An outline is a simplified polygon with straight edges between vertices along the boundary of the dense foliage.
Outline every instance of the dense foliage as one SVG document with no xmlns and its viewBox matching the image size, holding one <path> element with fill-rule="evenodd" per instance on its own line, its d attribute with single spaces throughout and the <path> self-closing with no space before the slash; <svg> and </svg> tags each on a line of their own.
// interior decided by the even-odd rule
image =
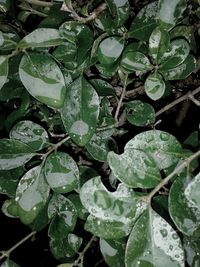
<svg viewBox="0 0 200 267">
<path fill-rule="evenodd" d="M 100 249 L 104 261 L 97 260 L 92 266 L 131 267 L 196 267 L 200 266 L 200 178 L 198 157 L 200 156 L 198 134 L 198 118 L 191 118 L 196 121 L 195 128 L 188 131 L 188 136 L 180 139 L 179 128 L 188 110 L 188 102 L 198 108 L 200 104 L 198 97 L 200 90 L 198 79 L 198 33 L 200 10 L 198 1 L 174 0 L 142 1 L 114 0 L 73 1 L 11 0 L 0 0 L 0 117 L 1 121 L 0 158 L 0 194 L 5 196 L 1 211 L 8 217 L 19 220 L 33 231 L 21 241 L 23 242 L 45 230 L 49 240 L 49 247 L 54 258 L 61 262 L 60 267 L 82 266 L 86 267 L 91 265 L 85 254 L 93 247 L 94 255 Z M 9 254 L 21 244 L 19 242 L 15 247 L 0 253 L 1 267 L 18 267 Z M 171 110 L 176 126 L 175 131 L 170 125 L 175 127 L 175 123 L 168 120 L 165 112 Z M 180 102 L 183 106 L 180 113 L 176 107 Z M 164 114 L 161 122 L 158 117 Z"/>
</svg>

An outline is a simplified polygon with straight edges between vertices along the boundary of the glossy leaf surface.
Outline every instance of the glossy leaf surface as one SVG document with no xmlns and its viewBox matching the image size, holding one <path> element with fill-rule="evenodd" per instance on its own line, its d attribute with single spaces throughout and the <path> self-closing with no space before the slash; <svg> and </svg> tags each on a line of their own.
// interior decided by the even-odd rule
<svg viewBox="0 0 200 267">
<path fill-rule="evenodd" d="M 48 156 L 48 157 L 45 164 L 45 176 L 47 181 L 49 185 L 53 190 L 54 192 L 59 193 L 65 193 L 69 192 L 78 187 L 79 182 L 79 171 L 77 166 L 74 160 L 67 154 L 63 152 L 55 152 Z"/>
<path fill-rule="evenodd" d="M 150 157 L 145 151 L 141 151 L 133 148 L 134 149 L 125 148 L 125 152 L 123 154 L 119 155 L 112 152 L 108 152 L 108 163 L 113 173 L 117 179 L 124 183 L 129 187 L 137 188 L 152 188 L 156 186 L 161 180 L 159 168 L 156 165 L 156 163 L 153 158 Z"/>
<path fill-rule="evenodd" d="M 8 74 L 8 60 L 6 56 L 0 56 L 0 90 L 6 82 Z"/>
<path fill-rule="evenodd" d="M 125 242 L 121 240 L 110 240 L 100 239 L 100 249 L 106 263 L 111 267 L 122 267 L 124 264 L 124 260 Z"/>
<path fill-rule="evenodd" d="M 32 47 L 32 48 L 41 47 L 47 47 L 56 46 L 62 44 L 62 39 L 60 38 L 59 31 L 55 29 L 45 28 L 38 28 L 29 34 L 24 37 L 18 44 L 18 47 L 21 48 L 26 49 Z"/>
<path fill-rule="evenodd" d="M 125 226 L 129 228 L 143 211 L 146 207 L 146 203 L 142 202 L 141 198 L 138 197 L 132 189 L 128 189 L 124 184 L 120 184 L 116 191 L 112 193 L 108 191 L 102 183 L 100 177 L 96 177 L 91 179 L 84 184 L 81 189 L 80 194 L 80 198 L 83 205 L 89 212 L 92 215 L 98 219 L 102 220 L 105 224 L 108 220 L 108 223 L 119 225 L 119 232 L 121 227 L 123 232 L 125 227 Z"/>
<path fill-rule="evenodd" d="M 1 139 L 0 142 L 0 169 L 3 170 L 8 170 L 16 168 L 23 165 L 31 159 L 34 155 L 34 150 L 30 149 L 31 148 L 27 145 L 17 140 L 7 139 Z"/>
<path fill-rule="evenodd" d="M 159 215 L 149 207 L 149 209 L 143 213 L 134 226 L 128 240 L 126 248 L 125 259 L 125 267 L 141 267 L 145 266 L 158 267 L 166 266 L 175 267 L 184 267 L 184 254 L 180 239 L 175 230 Z"/>
<path fill-rule="evenodd" d="M 149 38 L 153 30 L 158 24 L 157 20 L 156 22 L 157 8 L 157 2 L 154 2 L 147 5 L 139 11 L 139 12 L 134 19 L 129 31 L 129 37 L 133 38 L 132 37 L 142 41 L 147 41 Z"/>
<path fill-rule="evenodd" d="M 158 3 L 158 16 L 160 20 L 166 28 L 166 29 L 170 29 L 171 28 L 175 25 L 177 21 L 181 16 L 183 12 L 186 8 L 187 4 L 186 0 L 172 0 L 174 1 L 168 0 L 159 0 Z"/>
<path fill-rule="evenodd" d="M 171 49 L 165 52 L 160 60 L 162 62 L 161 66 L 161 70 L 170 69 L 174 68 L 184 62 L 184 61 L 187 57 L 188 56 L 190 51 L 190 47 L 188 43 L 185 39 L 176 39 L 171 42 Z"/>
<path fill-rule="evenodd" d="M 153 100 L 155 100 L 155 101 L 159 99 L 163 96 L 165 92 L 165 88 L 166 86 L 162 76 L 158 73 L 153 73 L 148 76 L 145 82 L 145 91 L 148 96 Z"/>
<path fill-rule="evenodd" d="M 23 84 L 30 94 L 38 100 L 47 105 L 54 108 L 60 108 L 63 104 L 65 96 L 66 89 L 65 88 L 65 83 L 63 75 L 60 69 L 56 63 L 52 59 L 49 55 L 45 54 L 42 55 L 38 53 L 29 53 L 28 55 L 24 55 L 20 63 L 19 72 L 20 78 Z"/>
<path fill-rule="evenodd" d="M 139 100 L 134 100 L 126 103 L 126 116 L 128 121 L 132 124 L 138 126 L 146 126 L 155 122 L 155 112 L 153 108 L 150 104 L 143 102 Z"/>
<path fill-rule="evenodd" d="M 200 201 L 199 197 L 200 183 L 200 173 L 198 173 L 194 178 L 187 186 L 184 192 L 190 206 L 198 208 L 200 213 Z"/>
<path fill-rule="evenodd" d="M 121 37 L 117 37 L 113 36 L 115 37 L 108 37 L 103 40 L 99 45 L 98 52 L 98 60 L 99 60 L 101 64 L 111 64 L 117 61 L 117 60 L 120 56 L 123 50 L 124 46 L 123 40 Z"/>
<path fill-rule="evenodd" d="M 65 128 L 68 133 L 74 142 L 79 145 L 84 146 L 91 138 L 95 131 L 99 112 L 99 101 L 98 96 L 91 84 L 86 81 L 84 77 L 80 77 L 73 82 L 67 89 L 67 92 L 63 108 L 61 110 L 61 117 Z"/>
<path fill-rule="evenodd" d="M 172 69 L 161 70 L 162 73 L 166 80 L 181 80 L 186 78 L 195 70 L 196 66 L 196 60 L 193 55 L 189 55 L 185 60 L 183 63 L 176 67 Z"/>
<path fill-rule="evenodd" d="M 170 42 L 170 37 L 167 31 L 166 31 L 159 27 L 156 27 L 151 34 L 150 38 L 149 39 L 149 48 L 152 56 L 155 61 L 156 62 L 160 62 L 160 59 L 167 50 L 169 46 Z"/>
<path fill-rule="evenodd" d="M 18 264 L 9 259 L 5 260 L 1 265 L 1 267 L 20 267 Z"/>
<path fill-rule="evenodd" d="M 177 177 L 172 186 L 170 189 L 169 200 L 169 209 L 170 215 L 178 229 L 183 233 L 188 236 L 199 236 L 200 234 L 200 226 L 199 222 L 200 218 L 200 211 L 199 207 L 192 206 L 188 200 L 185 194 L 185 190 L 188 184 L 190 184 L 191 179 L 183 174 L 179 177 Z"/>
<path fill-rule="evenodd" d="M 49 187 L 45 180 L 43 171 L 40 166 L 36 166 L 28 171 L 21 179 L 18 185 L 16 192 L 16 196 L 15 201 L 17 202 L 18 208 L 18 214 L 20 218 L 21 221 L 25 224 L 29 224 L 33 222 L 33 221 L 39 213 L 44 206 L 47 200 L 49 193 Z"/>
<path fill-rule="evenodd" d="M 125 69 L 131 71 L 145 71 L 151 69 L 151 64 L 148 58 L 143 53 L 139 52 L 135 51 L 137 52 L 128 52 L 123 54 L 121 62 L 121 66 Z"/>
<path fill-rule="evenodd" d="M 26 144 L 34 150 L 36 151 L 41 149 L 45 147 L 49 142 L 48 134 L 44 128 L 38 124 L 37 124 L 34 122 L 26 120 L 24 120 L 19 122 L 11 129 L 11 130 L 9 134 L 10 138 L 21 141 L 22 142 Z"/>
<path fill-rule="evenodd" d="M 118 28 L 119 26 L 123 25 L 128 18 L 129 14 L 129 7 L 130 9 L 129 1 L 127 0 L 121 0 L 123 1 L 115 0 L 106 0 L 107 3 L 110 10 L 111 14 L 115 16 L 115 20 L 117 23 Z"/>
<path fill-rule="evenodd" d="M 180 144 L 174 136 L 166 132 L 158 130 L 152 130 L 144 132 L 143 132 L 137 135 L 126 144 L 125 149 L 126 150 L 132 149 L 133 150 L 142 150 L 153 158 L 159 168 L 160 169 L 164 169 L 169 167 L 178 163 L 179 159 L 183 156 L 183 152 Z"/>
</svg>

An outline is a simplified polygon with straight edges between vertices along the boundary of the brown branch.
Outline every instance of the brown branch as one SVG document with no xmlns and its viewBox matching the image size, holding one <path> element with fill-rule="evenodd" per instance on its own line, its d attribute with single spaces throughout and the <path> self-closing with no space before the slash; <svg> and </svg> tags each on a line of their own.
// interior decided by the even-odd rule
<svg viewBox="0 0 200 267">
<path fill-rule="evenodd" d="M 156 111 L 156 116 L 158 116 L 167 111 L 178 104 L 186 100 L 190 99 L 190 97 L 195 95 L 199 93 L 200 93 L 200 87 L 197 88 L 193 91 L 192 92 L 188 92 L 188 93 L 179 98 L 167 105 L 163 108 L 157 112 Z"/>
<path fill-rule="evenodd" d="M 103 3 L 95 9 L 93 11 L 90 15 L 86 17 L 82 17 L 77 14 L 75 10 L 71 7 L 67 6 L 65 2 L 63 2 L 63 4 L 61 8 L 62 11 L 65 11 L 70 13 L 70 15 L 73 19 L 83 23 L 88 23 L 93 20 L 97 18 L 99 14 L 103 12 L 107 7 L 107 4 L 105 3 Z"/>
</svg>

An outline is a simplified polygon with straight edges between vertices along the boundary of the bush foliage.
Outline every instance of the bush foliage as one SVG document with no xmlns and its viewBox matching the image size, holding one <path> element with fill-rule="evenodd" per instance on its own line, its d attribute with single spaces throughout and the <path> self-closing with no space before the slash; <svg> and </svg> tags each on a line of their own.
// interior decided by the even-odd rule
<svg viewBox="0 0 200 267">
<path fill-rule="evenodd" d="M 96 262 L 93 266 L 128 267 L 169 267 L 200 266 L 199 246 L 200 226 L 200 177 L 198 161 L 199 152 L 198 128 L 191 130 L 186 140 L 179 140 L 178 127 L 183 121 L 188 109 L 184 109 L 178 114 L 176 107 L 179 103 L 200 106 L 198 95 L 200 91 L 198 80 L 198 25 L 199 7 L 198 2 L 182 0 L 160 0 L 153 2 L 149 1 L 107 0 L 103 4 L 100 0 L 86 1 L 63 1 L 21 0 L 17 2 L 10 0 L 0 0 L 0 101 L 1 105 L 0 176 L 0 194 L 7 196 L 2 205 L 2 212 L 8 217 L 19 220 L 33 231 L 23 241 L 45 230 L 49 240 L 49 247 L 54 258 L 61 262 L 60 267 L 91 266 L 85 255 L 92 245 L 96 253 L 100 249 L 104 262 Z M 11 252 L 16 248 L 1 252 L 2 267 L 15 267 L 20 266 L 9 258 Z M 165 120 L 167 111 L 177 118 L 177 128 L 173 130 Z M 161 128 L 166 123 L 166 131 Z"/>
</svg>

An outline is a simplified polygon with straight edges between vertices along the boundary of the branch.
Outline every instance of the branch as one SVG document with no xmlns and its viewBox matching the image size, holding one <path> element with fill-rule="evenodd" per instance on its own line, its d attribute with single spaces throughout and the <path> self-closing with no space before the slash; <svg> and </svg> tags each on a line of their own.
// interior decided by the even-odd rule
<svg viewBox="0 0 200 267">
<path fill-rule="evenodd" d="M 71 7 L 67 6 L 65 2 L 63 2 L 63 4 L 61 8 L 62 11 L 65 11 L 71 13 L 70 15 L 73 19 L 83 23 L 87 23 L 97 18 L 99 14 L 103 12 L 107 7 L 107 4 L 105 3 L 103 3 L 95 9 L 93 11 L 90 15 L 86 17 L 82 17 L 77 14 L 75 10 Z"/>
<path fill-rule="evenodd" d="M 30 4 L 35 5 L 46 7 L 50 7 L 53 6 L 54 3 L 52 2 L 48 2 L 37 0 L 22 0 Z"/>
<path fill-rule="evenodd" d="M 9 257 L 12 251 L 13 251 L 23 243 L 29 239 L 34 235 L 36 234 L 36 231 L 34 231 L 32 232 L 26 236 L 13 246 L 9 249 L 5 251 L 1 251 L 0 253 L 3 255 L 0 256 L 0 260 L 1 260 L 6 257 L 7 258 Z"/>
<path fill-rule="evenodd" d="M 83 259 L 85 254 L 90 247 L 93 242 L 95 241 L 96 237 L 97 236 L 92 236 L 92 237 L 84 248 L 82 252 L 79 253 L 79 257 L 76 259 L 72 265 L 72 267 L 78 266 L 78 264 L 79 262 L 83 263 Z"/>
<path fill-rule="evenodd" d="M 156 116 L 158 116 L 170 109 L 176 105 L 186 100 L 191 98 L 191 96 L 195 96 L 193 95 L 200 93 L 200 87 L 197 88 L 193 91 L 192 92 L 188 92 L 188 93 L 179 98 L 167 105 L 156 113 Z"/>
<path fill-rule="evenodd" d="M 174 169 L 174 171 L 170 174 L 157 185 L 150 193 L 146 198 L 146 200 L 149 204 L 154 195 L 164 186 L 176 175 L 185 168 L 194 160 L 200 156 L 200 150 L 199 150 L 188 158 L 183 161 L 178 167 Z"/>
</svg>

